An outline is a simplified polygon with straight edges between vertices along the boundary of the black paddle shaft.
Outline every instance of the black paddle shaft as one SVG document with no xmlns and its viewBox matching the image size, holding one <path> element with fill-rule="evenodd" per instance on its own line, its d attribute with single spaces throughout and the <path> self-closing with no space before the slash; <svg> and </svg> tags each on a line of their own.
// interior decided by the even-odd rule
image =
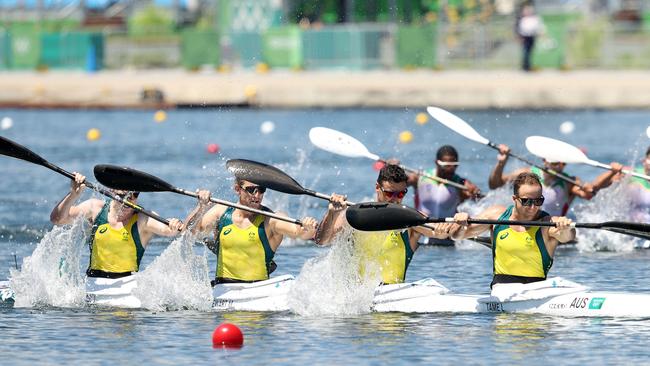
<svg viewBox="0 0 650 366">
<path fill-rule="evenodd" d="M 176 187 L 156 176 L 134 169 L 127 167 L 105 164 L 101 164 L 94 167 L 94 174 L 98 181 L 107 186 L 115 189 L 144 192 L 172 192 L 196 198 L 199 194 Z M 211 198 L 211 202 L 228 206 L 270 217 L 302 226 L 302 222 L 294 219 L 278 215 L 271 212 L 260 210 L 223 200 Z"/>
<path fill-rule="evenodd" d="M 51 163 L 29 149 L 4 137 L 0 136 L 0 154 L 4 155 L 43 166 L 65 176 L 70 179 L 74 180 L 74 175 L 56 165 Z M 147 211 L 141 207 L 121 198 L 113 193 L 90 182 L 83 183 L 89 188 L 98 192 L 131 208 L 167 225 L 170 223 L 167 220 L 152 212 Z"/>
</svg>

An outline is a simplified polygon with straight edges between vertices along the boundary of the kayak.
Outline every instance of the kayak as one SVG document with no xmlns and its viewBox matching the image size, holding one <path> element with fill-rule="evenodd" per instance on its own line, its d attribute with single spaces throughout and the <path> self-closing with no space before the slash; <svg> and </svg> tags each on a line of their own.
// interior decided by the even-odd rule
<svg viewBox="0 0 650 366">
<path fill-rule="evenodd" d="M 490 294 L 478 295 L 456 294 L 434 279 L 425 279 L 409 283 L 378 286 L 375 290 L 374 299 L 371 310 L 376 312 L 429 313 L 526 313 L 573 317 L 611 317 L 650 318 L 650 294 L 592 291 L 586 287 L 559 277 L 554 277 L 546 280 L 529 284 L 496 284 Z M 281 275 L 262 282 L 248 283 L 219 284 L 213 288 L 213 309 L 217 311 L 289 311 L 288 296 L 295 279 L 290 275 Z M 130 293 L 138 286 L 134 275 L 118 279 L 88 278 L 86 300 L 89 305 L 124 308 L 141 308 L 141 301 Z M 13 301 L 13 294 L 8 286 L 8 282 L 0 282 L 0 298 L 4 301 Z"/>
</svg>

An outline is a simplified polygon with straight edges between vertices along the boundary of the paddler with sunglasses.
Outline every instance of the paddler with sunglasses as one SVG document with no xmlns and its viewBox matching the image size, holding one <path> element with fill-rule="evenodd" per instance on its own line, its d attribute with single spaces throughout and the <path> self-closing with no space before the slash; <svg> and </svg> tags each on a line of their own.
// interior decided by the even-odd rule
<svg viewBox="0 0 650 366">
<path fill-rule="evenodd" d="M 140 215 L 131 208 L 115 200 L 104 200 L 93 198 L 84 201 L 77 205 L 73 205 L 84 190 L 86 177 L 75 172 L 70 191 L 53 209 L 50 216 L 50 221 L 56 225 L 71 224 L 78 216 L 87 219 L 92 225 L 91 234 L 88 241 L 90 252 L 90 262 L 86 273 L 89 278 L 119 278 L 128 276 L 139 270 L 141 260 L 148 242 L 156 235 L 171 237 L 177 235 L 183 226 L 182 222 L 175 218 L 168 219 L 169 226 L 152 219 L 145 215 Z M 115 194 L 135 204 L 140 192 L 130 192 L 115 190 Z"/>
<path fill-rule="evenodd" d="M 598 191 L 611 185 L 614 177 L 623 169 L 622 164 L 615 162 L 611 162 L 612 169 L 599 175 L 593 182 L 582 184 L 582 186 L 575 185 L 565 181 L 536 167 L 520 168 L 508 174 L 504 174 L 503 170 L 508 160 L 510 149 L 507 145 L 501 144 L 499 147 L 499 153 L 497 157 L 497 162 L 490 174 L 489 179 L 489 188 L 494 189 L 498 188 L 513 180 L 522 172 L 531 172 L 535 174 L 539 177 L 543 187 L 543 193 L 545 197 L 545 202 L 542 209 L 551 215 L 558 216 L 566 215 L 572 202 L 576 196 L 586 200 L 592 199 Z M 565 163 L 556 161 L 543 160 L 544 167 L 549 170 L 564 174 Z M 570 177 L 579 183 L 580 179 L 576 177 Z"/>
<path fill-rule="evenodd" d="M 576 233 L 571 226 L 572 220 L 562 216 L 552 216 L 541 209 L 545 200 L 541 181 L 537 175 L 529 172 L 521 172 L 513 181 L 513 204 L 508 207 L 500 206 L 492 206 L 477 216 L 476 219 L 533 221 L 548 221 L 556 223 L 556 227 L 528 227 L 513 225 L 498 225 L 468 224 L 469 214 L 462 212 L 456 214 L 453 219 L 463 227 L 453 234 L 453 239 L 465 239 L 479 235 L 487 230 L 491 231 L 493 262 L 493 279 L 491 287 L 497 284 L 512 283 L 529 283 L 545 280 L 552 265 L 555 250 L 559 243 L 564 243 L 574 240 Z"/>
<path fill-rule="evenodd" d="M 457 175 L 456 171 L 459 165 L 459 154 L 453 146 L 445 145 L 438 149 L 436 153 L 436 168 L 424 171 L 423 175 L 417 174 L 410 174 L 408 178 L 408 185 L 415 188 L 415 207 L 428 216 L 435 217 L 451 217 L 457 212 L 457 208 L 461 203 L 470 198 L 474 198 L 480 196 L 480 190 L 475 184 L 468 180 Z M 445 239 L 431 238 L 422 236 L 420 239 L 421 244 L 452 246 L 454 245 L 454 241 L 450 239 Z M 468 189 L 461 189 L 444 184 L 427 177 L 425 175 L 439 177 L 466 186 Z"/>
<path fill-rule="evenodd" d="M 194 230 L 206 236 L 210 234 L 214 235 L 214 241 L 208 246 L 217 256 L 217 265 L 215 278 L 212 282 L 212 286 L 222 283 L 247 283 L 267 280 L 274 267 L 273 257 L 285 236 L 307 240 L 313 239 L 316 232 L 317 220 L 311 217 L 301 218 L 302 226 L 246 211 L 210 202 L 210 191 L 200 189 L 198 193 L 199 203 L 190 217 L 197 215 L 198 221 Z M 270 212 L 274 212 L 261 204 L 263 199 L 266 188 L 245 180 L 236 178 L 233 188 L 239 198 L 238 203 L 247 207 Z M 286 216 L 281 211 L 275 214 Z"/>
<path fill-rule="evenodd" d="M 351 229 L 346 219 L 346 197 L 342 195 L 332 194 L 327 212 L 320 224 L 316 239 L 316 243 L 320 245 L 331 245 L 335 238 L 341 233 L 345 234 L 349 233 L 359 259 L 360 275 L 380 278 L 382 284 L 404 283 L 408 266 L 419 245 L 418 240 L 421 235 L 440 238 L 446 238 L 461 227 L 454 223 L 444 223 L 432 225 L 435 229 L 424 227 L 413 227 L 402 231 L 370 232 L 364 232 Z M 404 170 L 397 165 L 386 164 L 379 173 L 375 187 L 376 201 L 400 204 L 407 192 L 407 176 Z"/>
</svg>

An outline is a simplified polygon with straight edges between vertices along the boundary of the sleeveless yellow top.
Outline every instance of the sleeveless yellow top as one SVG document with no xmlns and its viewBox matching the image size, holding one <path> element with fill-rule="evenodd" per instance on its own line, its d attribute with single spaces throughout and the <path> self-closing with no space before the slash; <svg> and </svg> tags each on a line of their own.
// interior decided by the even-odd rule
<svg viewBox="0 0 650 366">
<path fill-rule="evenodd" d="M 523 232 L 518 232 L 513 230 L 507 225 L 495 225 L 492 236 L 493 248 L 493 270 L 494 274 L 498 274 L 528 277 L 546 278 L 548 272 L 552 265 L 552 259 L 546 249 L 540 227 L 529 227 Z M 499 218 L 499 220 L 509 220 L 514 206 L 510 206 Z M 541 211 L 541 216 L 547 216 L 546 212 Z"/>
<path fill-rule="evenodd" d="M 89 240 L 90 252 L 90 270 L 98 270 L 111 273 L 137 272 L 144 252 L 144 248 L 141 243 L 137 226 L 138 215 L 134 214 L 128 222 L 120 229 L 114 229 L 108 222 L 108 215 L 110 203 L 107 201 L 95 220 L 93 224 L 92 233 Z"/>
<path fill-rule="evenodd" d="M 370 268 L 378 269 L 383 283 L 388 284 L 404 283 L 406 272 L 413 255 L 408 236 L 407 230 L 401 232 L 397 231 L 383 232 L 369 232 L 355 231 L 353 235 L 355 248 L 360 257 L 360 273 L 363 277 L 368 273 Z"/>
<path fill-rule="evenodd" d="M 257 215 L 250 226 L 244 229 L 240 228 L 233 223 L 232 216 L 235 208 L 230 207 L 224 213 L 218 222 L 216 235 L 218 250 L 216 277 L 244 281 L 261 281 L 269 278 L 270 266 L 274 253 L 270 246 L 264 227 L 265 216 Z"/>
</svg>

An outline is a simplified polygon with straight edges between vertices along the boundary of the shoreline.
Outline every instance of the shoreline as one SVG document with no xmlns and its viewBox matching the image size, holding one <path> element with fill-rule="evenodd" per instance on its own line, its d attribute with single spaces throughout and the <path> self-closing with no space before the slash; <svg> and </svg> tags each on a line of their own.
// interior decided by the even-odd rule
<svg viewBox="0 0 650 366">
<path fill-rule="evenodd" d="M 650 109 L 650 71 L 641 70 L 625 71 L 592 70 L 578 71 L 542 71 L 531 73 L 507 70 L 475 71 L 432 71 L 428 70 L 347 72 L 341 71 L 298 71 L 274 70 L 267 73 L 256 73 L 252 71 L 237 71 L 226 73 L 211 71 L 187 72 L 183 70 L 122 70 L 93 73 L 57 71 L 37 72 L 0 72 L 0 108 L 107 109 L 146 109 L 243 107 L 260 108 L 419 108 L 429 105 L 455 109 Z"/>
</svg>

